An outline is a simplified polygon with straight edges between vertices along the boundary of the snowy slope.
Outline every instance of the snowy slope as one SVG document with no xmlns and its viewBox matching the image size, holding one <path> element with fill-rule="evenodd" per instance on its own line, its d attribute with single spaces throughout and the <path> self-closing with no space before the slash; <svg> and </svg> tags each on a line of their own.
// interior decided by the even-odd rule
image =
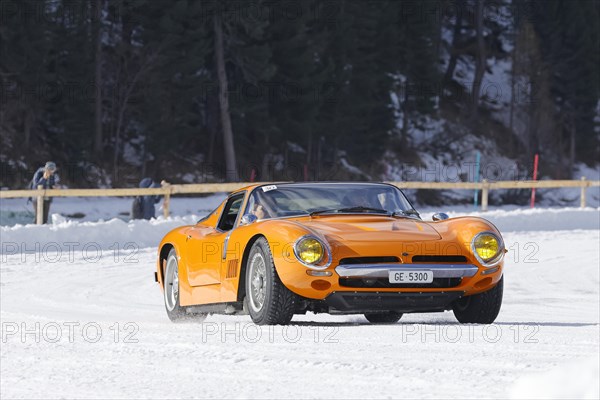
<svg viewBox="0 0 600 400">
<path fill-rule="evenodd" d="M 598 366 L 600 297 L 599 293 L 600 231 L 596 225 L 598 210 L 505 211 L 487 214 L 503 228 L 508 249 L 504 306 L 494 326 L 458 325 L 451 313 L 414 314 L 404 316 L 400 323 L 389 326 L 368 324 L 361 316 L 297 315 L 289 327 L 256 327 L 248 317 L 211 316 L 202 324 L 171 324 L 166 317 L 160 291 L 153 281 L 155 249 L 141 246 L 139 251 L 106 249 L 99 254 L 67 251 L 1 255 L 0 276 L 0 317 L 2 324 L 0 398 L 231 398 L 250 397 L 271 398 L 324 397 L 337 398 L 434 397 L 441 398 L 552 397 L 556 396 L 598 398 Z M 28 241 L 42 243 L 80 236 L 83 224 L 67 224 L 63 227 L 21 227 L 0 231 L 2 244 L 27 236 Z M 160 221 L 133 228 L 133 236 L 143 231 L 160 230 L 177 221 Z M 117 241 L 111 222 L 93 225 L 94 229 Z"/>
</svg>

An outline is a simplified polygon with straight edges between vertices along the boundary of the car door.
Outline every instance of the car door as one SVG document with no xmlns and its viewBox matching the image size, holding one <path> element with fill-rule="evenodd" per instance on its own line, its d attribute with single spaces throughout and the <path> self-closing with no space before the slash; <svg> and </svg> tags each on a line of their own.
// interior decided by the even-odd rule
<svg viewBox="0 0 600 400">
<path fill-rule="evenodd" d="M 190 228 L 187 232 L 187 238 L 188 254 L 195 254 L 196 256 L 188 260 L 188 279 L 191 286 L 219 285 L 221 282 L 221 266 L 224 261 L 223 256 L 230 233 L 236 224 L 243 202 L 245 193 L 239 193 L 233 195 L 227 200 L 220 217 L 215 227 L 204 227 L 200 225 L 195 227 Z"/>
</svg>

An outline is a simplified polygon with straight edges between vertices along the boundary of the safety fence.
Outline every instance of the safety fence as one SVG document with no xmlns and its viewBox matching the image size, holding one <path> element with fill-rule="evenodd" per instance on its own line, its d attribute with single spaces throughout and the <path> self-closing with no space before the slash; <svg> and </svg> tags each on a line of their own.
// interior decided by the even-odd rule
<svg viewBox="0 0 600 400">
<path fill-rule="evenodd" d="M 191 184 L 174 184 L 164 183 L 158 188 L 126 188 L 104 189 L 45 189 L 41 186 L 33 190 L 8 190 L 0 191 L 0 199 L 15 198 L 35 198 L 37 202 L 37 224 L 41 224 L 43 216 L 43 199 L 51 197 L 123 197 L 157 195 L 164 196 L 163 211 L 165 217 L 169 217 L 169 204 L 171 196 L 181 194 L 201 194 L 231 192 L 248 185 L 254 185 L 260 183 L 213 183 Z M 485 180 L 477 182 L 387 182 L 401 189 L 445 190 L 450 189 L 475 190 L 481 190 L 481 210 L 486 211 L 488 207 L 489 192 L 492 190 L 505 189 L 579 188 L 580 188 L 580 207 L 586 207 L 586 188 L 594 186 L 600 186 L 600 181 L 583 179 L 579 180 L 506 181 L 498 181 L 492 182 Z"/>
</svg>

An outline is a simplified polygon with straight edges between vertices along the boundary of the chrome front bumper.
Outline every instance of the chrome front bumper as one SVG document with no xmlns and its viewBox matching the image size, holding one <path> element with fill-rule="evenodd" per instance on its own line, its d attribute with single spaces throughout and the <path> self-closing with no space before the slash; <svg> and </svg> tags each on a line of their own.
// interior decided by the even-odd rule
<svg viewBox="0 0 600 400">
<path fill-rule="evenodd" d="M 433 271 L 433 278 L 457 278 L 474 276 L 478 271 L 478 267 L 471 264 L 420 264 L 364 264 L 342 265 L 335 268 L 336 273 L 342 278 L 388 278 L 390 271 L 415 271 L 422 270 Z"/>
</svg>

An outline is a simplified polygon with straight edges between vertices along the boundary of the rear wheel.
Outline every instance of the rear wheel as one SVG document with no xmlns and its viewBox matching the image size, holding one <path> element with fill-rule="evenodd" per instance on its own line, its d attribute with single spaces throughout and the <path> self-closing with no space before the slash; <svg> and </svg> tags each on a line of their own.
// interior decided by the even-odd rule
<svg viewBox="0 0 600 400">
<path fill-rule="evenodd" d="M 277 274 L 267 240 L 263 238 L 259 238 L 254 244 L 250 251 L 247 263 L 245 282 L 246 288 L 246 300 L 249 313 L 254 323 L 258 325 L 267 325 L 286 324 L 290 322 L 294 314 L 296 303 L 296 298 L 295 294 L 285 287 L 279 278 Z"/>
<path fill-rule="evenodd" d="M 494 322 L 499 313 L 501 307 L 503 295 L 503 276 L 496 286 L 488 291 L 478 294 L 464 297 L 457 300 L 453 307 L 454 314 L 458 321 L 462 323 L 471 323 L 490 324 Z"/>
<path fill-rule="evenodd" d="M 169 319 L 174 322 L 192 321 L 199 322 L 203 321 L 206 317 L 206 314 L 190 314 L 186 313 L 186 309 L 180 305 L 179 298 L 179 274 L 177 254 L 173 248 L 167 258 L 166 267 L 164 273 L 164 298 L 165 306 Z"/>
<path fill-rule="evenodd" d="M 396 312 L 392 311 L 380 313 L 365 313 L 364 315 L 367 320 L 372 323 L 389 323 L 389 324 L 398 322 L 402 318 L 403 313 Z"/>
</svg>

